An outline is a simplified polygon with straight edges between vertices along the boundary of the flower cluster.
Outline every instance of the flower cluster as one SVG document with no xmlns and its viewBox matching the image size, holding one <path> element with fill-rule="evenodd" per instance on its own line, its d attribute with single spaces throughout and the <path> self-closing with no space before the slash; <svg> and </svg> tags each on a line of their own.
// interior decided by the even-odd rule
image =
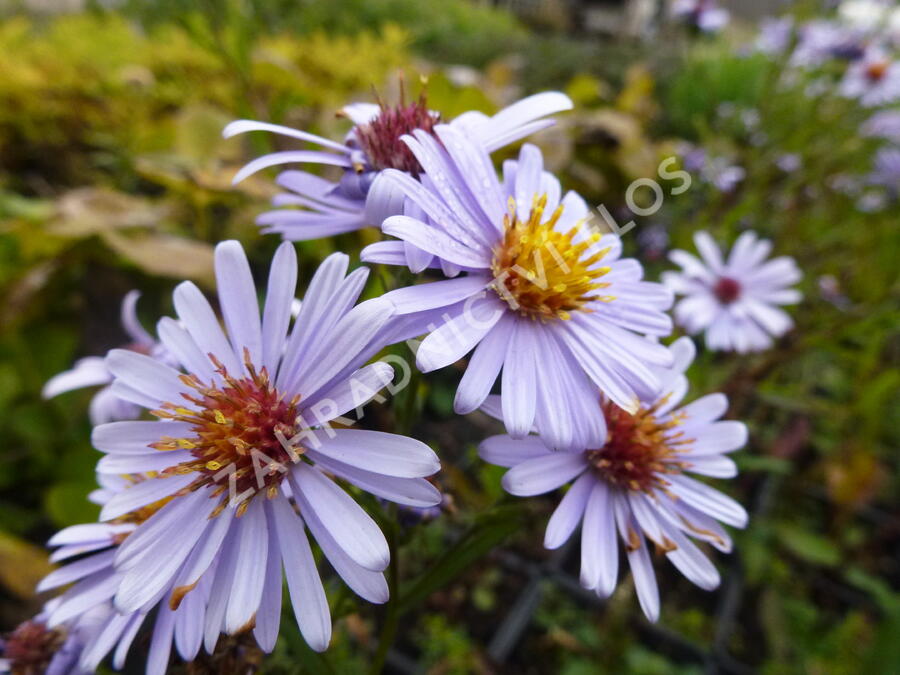
<svg viewBox="0 0 900 675">
<path fill-rule="evenodd" d="M 226 240 L 215 248 L 219 316 L 197 286 L 185 281 L 173 291 L 176 318 L 161 318 L 154 338 L 136 322 L 134 293 L 123 305 L 123 322 L 134 343 L 80 363 L 47 383 L 48 397 L 76 387 L 104 384 L 92 407 L 93 444 L 103 455 L 97 464 L 100 522 L 70 527 L 52 538 L 53 561 L 65 563 L 41 582 L 40 590 L 66 589 L 9 640 L 5 653 L 13 673 L 30 659 L 54 672 L 93 672 L 108 655 L 118 669 L 144 626 L 151 632 L 147 673 L 165 673 L 173 648 L 186 662 L 213 651 L 230 636 L 249 636 L 264 653 L 272 650 L 280 630 L 283 579 L 300 633 L 312 649 L 325 650 L 332 636 L 330 608 L 312 543 L 352 592 L 373 603 L 388 602 L 391 546 L 369 509 L 383 500 L 411 508 L 433 509 L 445 499 L 429 478 L 441 469 L 436 452 L 417 439 L 356 426 L 363 406 L 393 384 L 393 367 L 374 358 L 388 345 L 416 338 L 416 364 L 423 373 L 449 366 L 471 353 L 454 398 L 460 415 L 480 409 L 502 421 L 507 434 L 485 440 L 479 452 L 486 461 L 510 468 L 502 487 L 518 497 L 551 492 L 571 483 L 548 522 L 545 546 L 557 548 L 581 525 L 581 583 L 605 597 L 616 588 L 621 539 L 644 613 L 653 621 L 659 616 L 659 596 L 649 549 L 651 542 L 689 579 L 706 590 L 716 587 L 720 576 L 695 541 L 728 552 L 732 543 L 722 524 L 743 528 L 748 516 L 735 501 L 688 474 L 730 479 L 737 471 L 727 454 L 745 445 L 748 430 L 738 421 L 720 421 L 729 406 L 723 394 L 709 394 L 683 406 L 694 345 L 687 336 L 663 345 L 673 328 L 668 312 L 678 292 L 675 316 L 691 333 L 706 329 L 710 349 L 761 350 L 790 327 L 790 318 L 775 306 L 799 301 L 796 266 L 786 257 L 765 262 L 772 244 L 744 232 L 725 261 L 707 233 L 695 237 L 703 262 L 680 250 L 670 255 L 684 270 L 659 283 L 646 280 L 639 261 L 623 257 L 620 239 L 595 229 L 587 203 L 545 170 L 540 149 L 528 143 L 497 172 L 489 153 L 553 123 L 547 116 L 572 106 L 564 95 L 552 92 L 527 98 L 490 117 L 471 111 L 447 123 L 421 99 L 396 106 L 353 104 L 342 111 L 355 124 L 342 143 L 268 123 L 239 121 L 227 126 L 225 136 L 266 129 L 324 149 L 282 151 L 255 160 L 238 172 L 237 181 L 261 169 L 290 162 L 336 165 L 343 175 L 335 182 L 292 169 L 276 179 L 286 190 L 259 223 L 285 239 L 273 257 L 264 294 L 260 294 L 241 244 Z M 348 255 L 334 253 L 317 268 L 297 305 L 298 260 L 291 240 L 329 236 L 365 226 L 378 226 L 387 238 L 362 250 L 362 261 L 406 268 L 431 279 L 360 302 L 369 271 L 363 266 L 350 273 Z"/>
</svg>

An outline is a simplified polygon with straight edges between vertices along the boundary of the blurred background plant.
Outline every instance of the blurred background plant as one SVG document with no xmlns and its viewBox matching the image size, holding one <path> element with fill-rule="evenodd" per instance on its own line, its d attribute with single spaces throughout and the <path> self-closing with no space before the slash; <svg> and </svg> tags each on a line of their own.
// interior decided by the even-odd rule
<svg viewBox="0 0 900 675">
<path fill-rule="evenodd" d="M 118 320 L 119 301 L 130 288 L 142 289 L 141 316 L 170 314 L 169 292 L 178 279 L 212 283 L 212 244 L 237 237 L 260 264 L 278 244 L 252 224 L 274 191 L 269 174 L 230 187 L 236 168 L 277 141 L 266 135 L 222 141 L 221 128 L 237 116 L 272 121 L 340 138 L 350 125 L 334 113 L 345 102 L 396 97 L 401 74 L 409 84 L 427 78 L 428 104 L 449 119 L 468 108 L 490 112 L 526 93 L 552 87 L 569 93 L 577 108 L 535 139 L 566 184 L 622 221 L 637 220 L 624 245 L 658 277 L 670 247 L 690 247 L 693 231 L 706 228 L 724 243 L 748 227 L 774 240 L 777 253 L 795 256 L 804 272 L 804 302 L 793 313 L 798 327 L 768 353 L 739 357 L 702 352 L 690 374 L 694 393 L 724 390 L 732 397 L 731 416 L 746 420 L 753 432 L 732 491 L 752 512 L 751 527 L 737 536 L 737 554 L 719 559 L 726 580 L 722 590 L 706 595 L 664 571 L 663 617 L 659 628 L 646 625 L 626 583 L 602 609 L 571 588 L 572 550 L 555 559 L 539 546 L 552 499 L 516 504 L 501 497 L 498 470 L 475 461 L 474 445 L 497 427 L 478 414 L 462 420 L 452 415 L 454 374 L 442 372 L 408 391 L 422 410 L 414 434 L 435 446 L 446 463 L 440 480 L 450 499 L 442 517 L 402 527 L 401 570 L 413 582 L 403 596 L 408 620 L 388 663 L 397 672 L 465 673 L 472 672 L 716 672 L 815 673 L 900 672 L 900 517 L 897 510 L 898 331 L 897 214 L 900 174 L 871 180 L 889 140 L 863 132 L 871 112 L 838 92 L 846 63 L 837 58 L 800 66 L 793 61 L 801 29 L 772 49 L 775 28 L 736 16 L 721 33 L 700 35 L 668 18 L 614 37 L 584 19 L 587 3 L 508 3 L 517 13 L 463 0 L 347 0 L 342 2 L 125 0 L 113 10 L 95 2 L 70 12 L 42 12 L 55 3 L 6 3 L 0 24 L 0 435 L 0 625 L 7 630 L 41 606 L 31 589 L 49 567 L 41 544 L 56 529 L 98 515 L 85 496 L 94 486 L 87 390 L 42 401 L 42 384 L 81 356 L 100 353 L 125 341 Z M 357 672 L 369 662 L 382 612 L 336 592 L 336 641 L 324 658 L 311 652 L 287 629 L 263 672 Z M 298 245 L 303 279 L 332 250 L 355 251 L 378 236 L 366 231 Z M 636 178 L 657 178 L 667 194 L 662 208 L 650 217 L 634 217 L 625 206 L 626 187 Z M 809 1 L 791 8 L 795 27 L 824 16 L 846 31 L 858 30 L 859 9 L 827 13 Z M 656 171 L 660 161 L 672 155 L 693 176 L 690 190 L 675 197 Z M 885 16 L 874 26 L 896 42 L 896 19 Z M 391 279 L 377 274 L 369 293 L 379 293 Z M 390 420 L 390 406 L 376 406 L 374 420 Z M 520 622 L 512 639 L 496 629 Z"/>
</svg>

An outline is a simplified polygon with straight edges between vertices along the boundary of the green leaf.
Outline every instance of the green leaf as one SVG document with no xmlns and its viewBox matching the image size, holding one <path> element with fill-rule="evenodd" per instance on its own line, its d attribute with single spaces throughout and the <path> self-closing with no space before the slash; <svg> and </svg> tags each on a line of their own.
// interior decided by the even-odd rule
<svg viewBox="0 0 900 675">
<path fill-rule="evenodd" d="M 429 568 L 427 572 L 407 587 L 400 599 L 400 611 L 404 612 L 410 610 L 436 590 L 445 587 L 514 532 L 522 527 L 525 515 L 519 506 L 502 506 L 480 516 L 469 530 Z"/>
<path fill-rule="evenodd" d="M 776 527 L 777 536 L 782 545 L 798 557 L 810 563 L 826 566 L 835 566 L 840 560 L 840 551 L 832 541 L 794 525 L 783 523 Z"/>
</svg>

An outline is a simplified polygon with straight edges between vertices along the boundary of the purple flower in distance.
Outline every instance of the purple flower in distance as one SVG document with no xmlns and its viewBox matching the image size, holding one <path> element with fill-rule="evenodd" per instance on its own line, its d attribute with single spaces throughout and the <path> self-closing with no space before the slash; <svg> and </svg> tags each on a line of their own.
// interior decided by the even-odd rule
<svg viewBox="0 0 900 675">
<path fill-rule="evenodd" d="M 367 226 L 379 226 L 384 218 L 400 211 L 384 211 L 391 206 L 384 203 L 373 203 L 368 199 L 370 185 L 379 172 L 387 168 L 399 169 L 417 178 L 422 168 L 400 137 L 417 129 L 430 133 L 441 119 L 440 114 L 429 109 L 424 96 L 418 100 L 393 106 L 359 103 L 348 105 L 341 112 L 355 124 L 342 143 L 280 125 L 244 120 L 234 121 L 222 132 L 226 138 L 242 133 L 259 130 L 272 132 L 321 146 L 322 150 L 300 150 L 271 153 L 250 162 L 237 173 L 234 179 L 236 183 L 264 168 L 286 164 L 306 163 L 338 166 L 344 170 L 342 178 L 335 183 L 303 171 L 289 170 L 278 175 L 277 183 L 287 191 L 274 197 L 273 205 L 281 208 L 262 214 L 256 221 L 267 232 L 274 232 L 289 240 L 307 240 L 348 232 Z M 490 117 L 476 111 L 469 111 L 449 123 L 491 152 L 553 124 L 554 120 L 545 117 L 572 108 L 572 101 L 560 92 L 546 92 L 522 99 Z"/>
<path fill-rule="evenodd" d="M 53 376 L 45 385 L 42 392 L 44 398 L 52 398 L 62 393 L 91 386 L 108 385 L 112 380 L 112 376 L 108 370 L 103 357 L 85 357 L 78 360 L 71 369 Z M 163 361 L 168 359 L 165 349 L 147 333 L 137 318 L 136 306 L 140 293 L 132 290 L 124 297 L 121 308 L 121 323 L 131 341 L 125 348 L 148 355 Z M 111 421 L 136 418 L 140 413 L 140 407 L 114 395 L 109 386 L 103 386 L 92 399 L 89 410 L 90 421 L 95 425 Z"/>
<path fill-rule="evenodd" d="M 790 45 L 794 32 L 794 19 L 788 15 L 783 17 L 766 17 L 761 20 L 758 35 L 755 42 L 756 49 L 764 54 L 779 55 L 784 53 Z"/>
<path fill-rule="evenodd" d="M 900 61 L 895 61 L 884 51 L 877 49 L 870 49 L 862 59 L 849 67 L 840 86 L 841 94 L 846 97 L 858 99 L 863 106 L 870 107 L 880 106 L 900 100 Z"/>
<path fill-rule="evenodd" d="M 713 33 L 720 31 L 729 23 L 730 15 L 728 11 L 718 6 L 717 0 L 674 0 L 671 9 L 672 15 L 704 32 Z"/>
<path fill-rule="evenodd" d="M 863 125 L 862 132 L 865 136 L 881 138 L 900 144 L 900 111 L 894 110 L 884 110 L 874 113 Z"/>
<path fill-rule="evenodd" d="M 737 502 L 687 473 L 728 479 L 738 474 L 734 462 L 725 455 L 745 445 L 748 431 L 740 421 L 718 421 L 727 410 L 727 398 L 722 394 L 710 394 L 678 408 L 689 386 L 683 373 L 694 357 L 694 344 L 685 336 L 672 345 L 674 364 L 663 379 L 662 394 L 632 414 L 606 402 L 594 414 L 604 416 L 607 433 L 604 443 L 572 452 L 555 452 L 535 436 L 517 440 L 504 435 L 487 438 L 478 449 L 482 458 L 493 464 L 511 468 L 503 477 L 503 487 L 511 494 L 524 497 L 547 493 L 572 482 L 547 525 L 544 543 L 551 550 L 563 545 L 581 523 L 581 584 L 605 598 L 616 588 L 619 563 L 619 538 L 623 544 L 633 576 L 639 601 L 646 616 L 654 622 L 659 617 L 659 596 L 649 548 L 651 543 L 693 583 L 709 591 L 719 585 L 718 571 L 691 539 L 703 541 L 726 553 L 731 549 L 731 539 L 719 522 L 742 528 L 747 524 L 747 513 Z"/>
<path fill-rule="evenodd" d="M 896 193 L 900 192 L 900 148 L 894 147 L 885 147 L 880 149 L 876 154 L 874 164 L 874 170 L 870 176 L 869 180 L 872 184 L 881 185 L 888 188 Z"/>
<path fill-rule="evenodd" d="M 390 559 L 386 540 L 373 519 L 329 476 L 336 476 L 376 496 L 405 505 L 427 507 L 440 503 L 440 494 L 424 477 L 439 470 L 437 456 L 422 442 L 393 434 L 329 426 L 331 420 L 352 424 L 342 415 L 359 408 L 392 380 L 392 367 L 380 362 L 362 367 L 381 346 L 378 336 L 393 313 L 389 302 L 376 298 L 356 305 L 369 271 L 363 267 L 346 276 L 348 256 L 330 255 L 315 273 L 295 321 L 289 325 L 298 272 L 293 245 L 284 242 L 273 259 L 262 314 L 248 263 L 239 243 L 230 240 L 217 245 L 215 265 L 224 330 L 198 287 L 187 281 L 176 288 L 173 301 L 181 323 L 165 317 L 158 324 L 159 341 L 178 359 L 178 370 L 135 352 L 116 350 L 107 357 L 115 392 L 150 411 L 159 421 L 117 422 L 96 427 L 91 440 L 104 453 L 97 470 L 107 474 L 151 474 L 155 476 L 112 497 L 100 517 L 110 519 L 144 506 L 168 500 L 155 514 L 139 525 L 117 549 L 113 562 L 122 579 L 114 590 L 114 604 L 121 613 L 146 610 L 162 600 L 174 611 L 205 583 L 211 588 L 203 622 L 204 640 L 252 628 L 262 650 L 271 651 L 279 630 L 283 568 L 300 631 L 313 649 L 325 650 L 332 634 L 329 609 L 307 536 L 308 529 L 339 576 L 362 598 L 383 603 L 389 594 L 382 572 Z"/>
<path fill-rule="evenodd" d="M 434 137 L 422 132 L 403 138 L 426 171 L 423 184 L 396 170 L 383 171 L 373 190 L 389 185 L 404 195 L 409 205 L 406 214 L 385 219 L 382 231 L 401 240 L 375 243 L 361 253 L 364 260 L 389 264 L 406 265 L 405 245 L 410 243 L 427 254 L 424 264 L 435 258 L 467 272 L 461 277 L 399 289 L 384 295 L 411 324 L 410 335 L 431 332 L 417 348 L 417 365 L 424 373 L 449 365 L 475 349 L 456 394 L 455 409 L 460 415 L 477 409 L 486 398 L 499 375 L 501 379 L 504 422 L 510 435 L 522 438 L 534 424 L 552 447 L 564 448 L 595 443 L 604 432 L 589 411 L 596 403 L 596 386 L 623 408 L 635 410 L 639 393 L 655 392 L 659 382 L 647 365 L 669 365 L 670 352 L 638 334 L 669 335 L 672 323 L 665 311 L 672 303 L 672 294 L 660 284 L 642 281 L 643 270 L 636 260 L 620 259 L 621 241 L 614 235 L 603 236 L 588 225 L 589 212 L 584 201 L 573 191 L 563 195 L 558 180 L 543 170 L 542 154 L 534 145 L 524 145 L 517 161 L 505 161 L 503 181 L 499 181 L 487 153 L 450 126 L 437 126 Z"/>
<path fill-rule="evenodd" d="M 754 232 L 744 232 L 736 241 L 727 259 L 723 259 L 721 251 L 708 233 L 701 231 L 694 234 L 695 244 L 703 260 L 683 250 L 672 250 L 669 258 L 683 269 L 679 272 L 663 272 L 663 281 L 674 293 L 686 296 L 675 304 L 674 312 L 676 321 L 692 335 L 704 330 L 707 347 L 713 350 L 745 352 L 763 350 L 772 345 L 772 339 L 788 331 L 794 325 L 788 314 L 777 306 L 798 303 L 802 296 L 796 289 L 788 288 L 802 277 L 792 257 L 781 257 L 765 261 L 771 249 L 771 241 L 757 238 Z"/>
<path fill-rule="evenodd" d="M 848 28 L 832 21 L 822 20 L 814 20 L 803 24 L 798 31 L 798 41 L 790 60 L 793 65 L 804 67 L 818 67 L 830 59 L 839 58 L 851 61 L 859 59 L 865 53 L 865 34 L 859 30 Z"/>
</svg>

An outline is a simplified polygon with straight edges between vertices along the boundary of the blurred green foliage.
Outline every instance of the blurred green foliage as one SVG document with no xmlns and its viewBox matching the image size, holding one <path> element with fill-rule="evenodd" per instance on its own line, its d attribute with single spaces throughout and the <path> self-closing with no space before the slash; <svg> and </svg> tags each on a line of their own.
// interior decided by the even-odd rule
<svg viewBox="0 0 900 675">
<path fill-rule="evenodd" d="M 691 234 L 702 227 L 726 243 L 747 227 L 774 239 L 776 253 L 795 256 L 804 271 L 804 303 L 792 311 L 798 327 L 770 352 L 741 358 L 702 352 L 690 374 L 695 394 L 722 389 L 732 398 L 731 416 L 749 421 L 752 444 L 738 456 L 742 477 L 723 486 L 751 507 L 751 527 L 737 536 L 737 555 L 716 557 L 725 575 L 739 575 L 746 587 L 726 649 L 766 673 L 898 672 L 896 633 L 900 620 L 897 547 L 898 298 L 896 202 L 880 212 L 859 209 L 861 194 L 840 186 L 869 172 L 878 142 L 858 134 L 865 112 L 827 91 L 809 97 L 805 81 L 784 78 L 784 63 L 760 56 L 736 56 L 727 39 L 688 44 L 678 35 L 648 51 L 637 45 L 602 44 L 529 29 L 506 13 L 458 0 L 151 2 L 131 0 L 117 13 L 99 10 L 55 17 L 10 16 L 0 22 L 0 344 L 0 584 L 0 619 L 9 627 L 38 605 L 14 570 L 25 565 L 42 573 L 38 546 L 56 528 L 96 517 L 85 496 L 93 487 L 94 452 L 85 411 L 92 392 L 69 393 L 46 403 L 39 397 L 44 381 L 83 355 L 100 353 L 125 341 L 118 322 L 118 302 L 131 287 L 143 290 L 140 311 L 147 324 L 171 310 L 168 297 L 175 281 L 188 277 L 210 287 L 212 243 L 231 236 L 241 239 L 260 270 L 278 242 L 259 235 L 252 222 L 274 192 L 268 175 L 231 187 L 233 172 L 252 155 L 292 144 L 260 134 L 223 142 L 220 128 L 235 116 L 266 119 L 340 138 L 349 126 L 333 113 L 347 101 L 395 96 L 400 71 L 410 83 L 427 74 L 430 105 L 449 118 L 472 107 L 487 112 L 541 86 L 565 89 L 577 108 L 537 140 L 565 183 L 623 218 L 625 188 L 637 177 L 657 177 L 658 162 L 692 144 L 746 172 L 733 190 L 723 191 L 697 172 L 687 193 L 666 197 L 663 209 L 626 236 L 625 247 L 646 262 L 651 279 L 669 265 L 644 235 L 655 231 L 671 245 L 692 249 Z M 447 459 L 441 481 L 453 501 L 444 517 L 401 531 L 401 572 L 408 602 L 402 646 L 419 654 L 432 672 L 489 672 L 485 641 L 523 583 L 493 561 L 471 565 L 499 545 L 542 557 L 541 538 L 553 498 L 509 502 L 499 487 L 500 470 L 476 461 L 472 445 L 496 429 L 481 419 L 452 417 L 453 372 L 420 379 L 410 390 L 419 421 L 395 416 Z M 509 666 L 523 672 L 623 672 L 652 674 L 700 672 L 647 639 L 630 583 L 624 581 L 602 613 L 590 610 L 556 588 L 547 588 L 529 633 Z M 377 639 L 380 610 L 352 602 L 341 583 L 328 590 L 338 628 L 326 661 L 334 672 L 358 672 Z M 713 600 L 660 566 L 664 626 L 707 646 L 718 629 Z M 266 672 L 316 671 L 324 666 L 293 630 L 284 630 Z M 328 241 L 298 243 L 303 278 L 333 249 L 355 251 L 378 235 L 365 231 Z M 372 294 L 393 282 L 378 270 Z M 527 522 L 496 516 L 510 508 Z"/>
</svg>

